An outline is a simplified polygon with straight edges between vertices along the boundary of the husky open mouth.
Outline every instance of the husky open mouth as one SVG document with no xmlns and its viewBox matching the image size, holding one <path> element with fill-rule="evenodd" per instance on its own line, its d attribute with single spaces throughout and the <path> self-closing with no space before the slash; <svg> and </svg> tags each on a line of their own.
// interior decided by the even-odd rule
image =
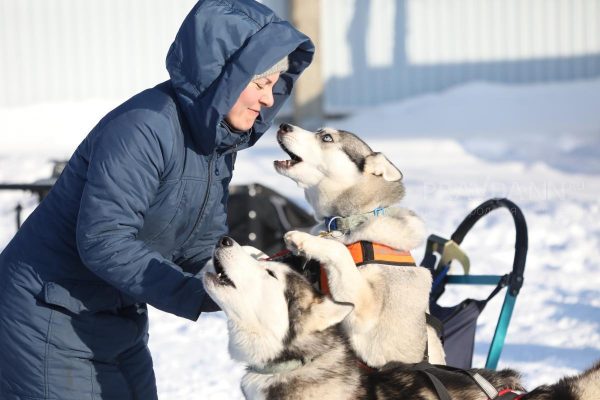
<svg viewBox="0 0 600 400">
<path fill-rule="evenodd" d="M 289 168 L 303 161 L 302 158 L 297 155 L 288 149 L 283 142 L 280 136 L 278 135 L 277 139 L 278 143 L 282 149 L 283 150 L 290 156 L 290 160 L 277 160 L 274 162 L 276 166 L 283 168 Z"/>
<path fill-rule="evenodd" d="M 216 274 L 217 282 L 221 285 L 226 286 L 230 286 L 234 288 L 236 288 L 235 284 L 233 282 L 230 278 L 226 273 L 217 255 L 216 254 L 213 260 L 214 267 Z"/>
</svg>

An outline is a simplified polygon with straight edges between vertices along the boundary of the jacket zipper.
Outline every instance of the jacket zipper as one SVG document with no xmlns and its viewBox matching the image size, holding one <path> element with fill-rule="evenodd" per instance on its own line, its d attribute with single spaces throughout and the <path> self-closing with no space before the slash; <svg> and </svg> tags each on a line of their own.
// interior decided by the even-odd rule
<svg viewBox="0 0 600 400">
<path fill-rule="evenodd" d="M 218 159 L 218 154 L 214 152 L 209 161 L 208 170 L 209 173 L 208 182 L 206 193 L 201 207 L 199 215 L 188 238 L 184 241 L 181 247 L 183 247 L 188 244 L 188 243 L 195 235 L 196 230 L 202 219 L 210 196 L 212 186 L 213 170 L 213 164 L 216 155 Z"/>
<path fill-rule="evenodd" d="M 216 157 L 217 161 L 222 156 L 231 152 L 235 152 L 238 147 L 249 140 L 249 135 L 242 140 L 237 143 L 231 148 L 221 153 L 215 151 L 212 155 L 209 161 L 208 169 L 209 173 L 208 185 L 206 193 L 201 208 L 200 213 L 188 238 L 184 241 L 181 247 L 186 246 L 194 236 L 195 232 L 203 217 L 210 195 L 212 186 L 213 170 L 213 165 Z M 218 169 L 218 161 L 217 163 L 217 167 L 213 173 L 218 176 L 220 173 Z"/>
</svg>

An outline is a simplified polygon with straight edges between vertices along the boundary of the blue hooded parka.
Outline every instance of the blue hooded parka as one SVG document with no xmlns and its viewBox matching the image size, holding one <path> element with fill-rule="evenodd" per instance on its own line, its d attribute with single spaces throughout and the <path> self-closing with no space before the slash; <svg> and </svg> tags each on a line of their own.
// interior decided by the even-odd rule
<svg viewBox="0 0 600 400">
<path fill-rule="evenodd" d="M 226 200 L 237 151 L 252 146 L 269 127 L 301 72 L 311 63 L 314 49 L 309 39 L 264 6 L 252 0 L 201 0 L 185 19 L 168 53 L 167 64 L 170 80 L 137 94 L 104 117 L 78 147 L 55 185 L 0 255 L 0 400 L 154 399 L 156 392 L 151 358 L 147 348 L 147 304 L 193 321 L 198 318 L 206 298 L 198 272 L 211 256 L 216 240 L 226 233 Z M 262 110 L 251 131 L 235 133 L 222 121 L 252 77 L 264 71 L 289 54 L 289 70 L 282 73 L 273 90 L 274 106 Z"/>
</svg>

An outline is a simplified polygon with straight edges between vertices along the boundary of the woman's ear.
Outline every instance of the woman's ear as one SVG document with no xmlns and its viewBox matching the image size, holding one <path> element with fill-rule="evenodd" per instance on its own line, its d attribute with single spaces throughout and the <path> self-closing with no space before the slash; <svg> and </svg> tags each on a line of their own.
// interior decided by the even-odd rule
<svg viewBox="0 0 600 400">
<path fill-rule="evenodd" d="M 366 173 L 369 173 L 377 176 L 381 176 L 387 181 L 391 182 L 401 180 L 403 176 L 400 170 L 396 167 L 381 153 L 373 153 L 365 158 L 365 165 L 364 169 Z"/>
</svg>

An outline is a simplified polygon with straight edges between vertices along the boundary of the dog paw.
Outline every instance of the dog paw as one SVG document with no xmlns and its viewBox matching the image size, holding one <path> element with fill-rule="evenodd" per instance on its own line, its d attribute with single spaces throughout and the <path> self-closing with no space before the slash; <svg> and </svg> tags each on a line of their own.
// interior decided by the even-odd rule
<svg viewBox="0 0 600 400">
<path fill-rule="evenodd" d="M 306 241 L 311 239 L 312 235 L 304 232 L 298 231 L 289 231 L 284 236 L 284 240 L 286 244 L 287 249 L 291 251 L 296 254 L 302 255 L 306 255 L 305 249 L 306 245 L 305 246 Z"/>
<path fill-rule="evenodd" d="M 346 252 L 348 251 L 342 244 L 330 239 L 323 238 L 299 231 L 290 231 L 284 235 L 284 240 L 288 249 L 293 252 L 300 255 L 323 262 L 327 262 L 337 257 L 339 251 Z"/>
</svg>

